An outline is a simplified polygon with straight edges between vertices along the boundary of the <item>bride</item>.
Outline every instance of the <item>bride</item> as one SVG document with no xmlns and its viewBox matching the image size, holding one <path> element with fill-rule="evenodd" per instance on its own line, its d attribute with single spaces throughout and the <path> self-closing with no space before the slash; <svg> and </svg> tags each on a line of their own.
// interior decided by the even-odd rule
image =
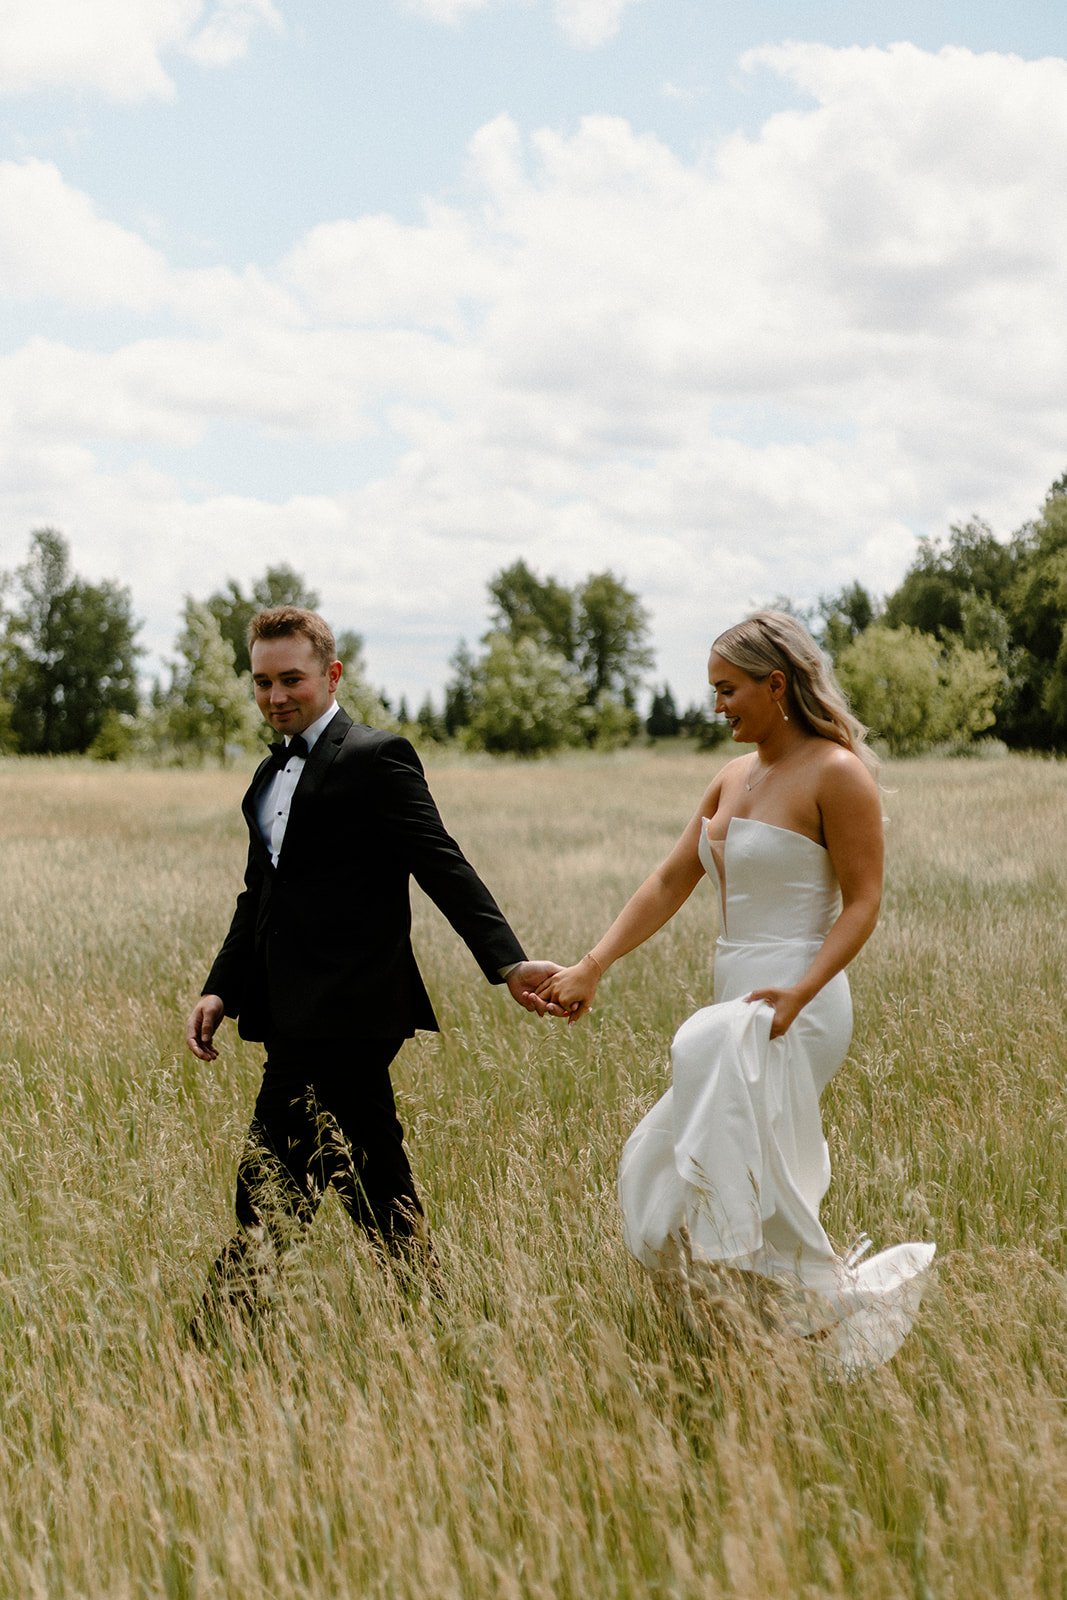
<svg viewBox="0 0 1067 1600">
<path fill-rule="evenodd" d="M 715 1002 L 684 1021 L 672 1043 L 672 1086 L 635 1129 L 622 1154 L 618 1183 L 627 1247 L 647 1268 L 693 1285 L 702 1278 L 717 1298 L 730 1281 L 762 1290 L 755 1298 L 791 1333 L 817 1341 L 821 1351 L 848 1374 L 876 1365 L 894 1354 L 914 1320 L 934 1246 L 906 1243 L 864 1260 L 871 1243 L 864 1237 L 844 1256 L 837 1255 L 819 1221 L 819 1206 L 831 1179 L 818 1099 L 848 1052 L 853 1012 L 845 969 L 869 937 L 878 919 L 883 869 L 882 817 L 872 754 L 814 639 L 789 615 L 763 610 L 716 638 L 708 663 L 716 711 L 728 721 L 734 740 L 756 748 L 723 766 L 676 845 L 581 962 L 546 979 L 540 994 L 575 1021 L 590 1011 L 599 981 L 615 961 L 644 942 L 673 916 L 705 873 L 718 885 L 722 924 L 715 962 Z"/>
</svg>

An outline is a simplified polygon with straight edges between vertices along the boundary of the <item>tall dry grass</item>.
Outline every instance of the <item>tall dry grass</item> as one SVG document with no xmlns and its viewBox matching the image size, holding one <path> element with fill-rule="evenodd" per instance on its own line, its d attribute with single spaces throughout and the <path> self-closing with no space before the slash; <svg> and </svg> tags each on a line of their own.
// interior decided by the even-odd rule
<svg viewBox="0 0 1067 1600">
<path fill-rule="evenodd" d="M 701 889 L 668 930 L 609 974 L 592 1021 L 575 1030 L 529 1018 L 487 985 L 432 907 L 417 907 L 417 942 L 446 1030 L 405 1047 L 395 1078 L 448 1287 L 441 1306 L 386 1276 L 332 1203 L 287 1268 L 270 1332 L 202 1354 L 186 1345 L 184 1327 L 228 1219 L 235 1160 L 257 1082 L 258 1056 L 229 1033 L 221 1061 L 206 1069 L 180 1051 L 182 1019 L 227 921 L 243 858 L 237 775 L 113 771 L 70 762 L 0 764 L 0 1594 L 23 1597 L 597 1597 L 1063 1597 L 1065 1582 L 1064 1004 L 1067 766 L 1012 758 L 998 762 L 896 764 L 888 771 L 889 885 L 882 927 L 852 970 L 858 1023 L 851 1058 L 823 1102 L 836 1175 L 824 1214 L 834 1237 L 936 1238 L 940 1274 L 917 1331 L 891 1366 L 845 1387 L 831 1381 L 807 1351 L 783 1342 L 702 1344 L 655 1295 L 620 1243 L 613 1173 L 626 1132 L 665 1084 L 670 1032 L 709 992 L 714 896 Z M 681 827 L 706 784 L 714 758 L 654 753 L 528 767 L 455 762 L 432 773 L 441 808 L 533 952 L 579 955 Z"/>
</svg>

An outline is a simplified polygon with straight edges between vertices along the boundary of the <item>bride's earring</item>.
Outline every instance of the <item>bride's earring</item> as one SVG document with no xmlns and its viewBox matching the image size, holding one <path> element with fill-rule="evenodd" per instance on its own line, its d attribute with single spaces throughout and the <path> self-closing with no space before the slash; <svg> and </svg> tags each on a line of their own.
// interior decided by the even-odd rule
<svg viewBox="0 0 1067 1600">
<path fill-rule="evenodd" d="M 784 708 L 781 698 L 776 702 L 784 722 L 788 723 L 790 719 L 784 709 Z"/>
</svg>

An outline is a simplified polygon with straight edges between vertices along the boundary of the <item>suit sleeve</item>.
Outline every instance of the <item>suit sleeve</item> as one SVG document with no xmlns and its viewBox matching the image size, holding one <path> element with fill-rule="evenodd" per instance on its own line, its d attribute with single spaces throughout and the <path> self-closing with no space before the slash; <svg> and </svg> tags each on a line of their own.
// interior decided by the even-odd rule
<svg viewBox="0 0 1067 1600">
<path fill-rule="evenodd" d="M 230 928 L 209 972 L 202 993 L 218 995 L 223 1001 L 226 1015 L 232 1017 L 239 1015 L 250 989 L 254 965 L 256 923 L 261 896 L 261 872 L 250 844 L 244 879 L 245 886 L 238 896 Z"/>
<path fill-rule="evenodd" d="M 490 982 L 501 983 L 500 969 L 525 959 L 523 949 L 493 897 L 446 829 L 429 789 L 418 756 L 408 741 L 398 736 L 385 741 L 374 754 L 374 800 L 385 835 L 406 863 L 413 877 L 462 938 Z"/>
</svg>

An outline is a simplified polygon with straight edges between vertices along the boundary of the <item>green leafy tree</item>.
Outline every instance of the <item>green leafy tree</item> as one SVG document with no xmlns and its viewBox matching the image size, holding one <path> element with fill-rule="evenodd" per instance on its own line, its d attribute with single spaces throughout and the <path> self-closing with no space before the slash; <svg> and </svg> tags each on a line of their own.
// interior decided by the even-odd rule
<svg viewBox="0 0 1067 1600">
<path fill-rule="evenodd" d="M 491 632 L 507 634 L 513 641 L 529 638 L 555 651 L 568 661 L 574 661 L 576 652 L 575 601 L 570 592 L 553 578 L 539 579 L 521 559 L 509 567 L 501 570 L 489 583 Z"/>
<path fill-rule="evenodd" d="M 1044 749 L 1067 749 L 1067 494 L 1060 479 L 1049 492 L 1041 517 L 1015 537 L 1016 568 L 1006 605 L 1014 643 L 1020 648 L 1020 663 L 1015 678 L 1010 717 L 1005 736 L 1010 743 Z"/>
<path fill-rule="evenodd" d="M 1002 676 L 994 654 L 987 650 L 970 650 L 956 640 L 944 646 L 935 638 L 907 627 L 891 628 L 879 622 L 866 630 L 845 649 L 837 664 L 837 674 L 858 716 L 895 756 L 912 755 L 941 742 L 963 745 L 992 725 Z"/>
<path fill-rule="evenodd" d="M 605 695 L 615 698 L 630 710 L 634 707 L 637 689 L 654 662 L 654 655 L 646 643 L 649 627 L 649 613 L 635 594 L 610 572 L 590 575 L 579 587 L 576 596 L 577 630 L 576 662 L 587 684 L 587 698 L 592 705 Z"/>
<path fill-rule="evenodd" d="M 937 642 L 941 704 L 956 704 L 956 716 L 973 731 L 987 728 L 991 692 L 996 735 L 1014 747 L 1067 750 L 1067 476 L 1064 472 L 1049 489 L 1040 515 L 1005 541 L 978 517 L 951 528 L 948 540 L 924 539 L 899 588 L 887 598 L 882 614 L 866 615 L 870 595 L 857 583 L 820 603 L 823 642 L 839 664 L 847 655 L 857 671 L 851 649 L 878 626 L 903 638 L 915 633 Z M 889 646 L 879 637 L 859 656 L 870 663 L 894 647 L 916 683 L 922 671 L 914 644 Z M 954 699 L 953 667 L 961 662 L 979 684 L 973 713 Z M 892 708 L 876 705 L 877 695 L 862 714 L 875 725 L 893 721 Z M 990 691 L 990 661 L 996 662 L 996 689 Z M 861 692 L 874 695 L 874 676 Z"/>
<path fill-rule="evenodd" d="M 514 641 L 505 633 L 490 634 L 486 653 L 474 668 L 472 712 L 468 732 L 473 743 L 490 752 L 535 756 L 584 742 L 589 715 L 584 684 L 575 669 L 560 654 L 529 637 Z"/>
<path fill-rule="evenodd" d="M 131 715 L 137 710 L 136 660 L 139 653 L 129 591 L 115 582 L 89 583 L 71 572 L 68 543 L 58 531 L 44 528 L 32 534 L 28 561 L 9 579 L 10 607 L 4 620 L 2 661 L 0 665 L 0 697 L 9 705 L 7 738 L 24 753 L 82 753 L 94 742 L 109 712 Z"/>
<path fill-rule="evenodd" d="M 223 635 L 219 622 L 208 605 L 188 598 L 185 603 L 182 629 L 176 642 L 177 658 L 166 703 L 166 724 L 171 740 L 181 749 L 191 752 L 198 763 L 209 750 L 225 766 L 232 748 L 252 749 L 262 721 L 251 697 L 248 679 L 237 677 L 233 647 Z"/>
<path fill-rule="evenodd" d="M 847 646 L 876 621 L 877 607 L 875 600 L 862 584 L 855 580 L 833 596 L 824 597 L 819 601 L 818 610 L 823 622 L 819 634 L 821 644 L 835 662 Z"/>
<path fill-rule="evenodd" d="M 223 589 L 211 595 L 205 603 L 217 622 L 222 636 L 231 646 L 238 674 L 250 671 L 247 643 L 247 629 L 253 615 L 260 610 L 282 605 L 293 605 L 316 611 L 320 604 L 319 596 L 292 567 L 283 565 L 269 567 L 263 576 L 253 583 L 247 595 L 234 579 L 228 579 Z"/>
<path fill-rule="evenodd" d="M 927 538 L 920 540 L 918 554 L 898 589 L 886 599 L 884 621 L 889 628 L 906 626 L 941 639 L 963 634 L 964 605 L 969 596 L 980 596 L 1000 606 L 1012 583 L 1016 558 L 1012 546 L 998 539 L 988 524 L 977 518 L 963 525 L 953 526 L 947 542 Z"/>
<path fill-rule="evenodd" d="M 342 663 L 343 670 L 337 693 L 337 700 L 355 721 L 375 727 L 396 730 L 398 719 L 392 715 L 384 698 L 369 682 L 363 656 L 363 641 L 359 634 L 351 630 L 343 630 L 336 635 L 338 658 Z"/>
<path fill-rule="evenodd" d="M 14 753 L 17 748 L 17 741 L 12 728 L 11 721 L 13 709 L 11 701 L 0 697 L 0 754 L 7 754 Z"/>
<path fill-rule="evenodd" d="M 558 747 L 560 737 L 551 695 L 545 702 L 546 729 L 543 736 L 530 732 L 530 720 L 538 717 L 537 707 L 521 701 L 510 724 L 501 701 L 506 684 L 512 681 L 523 695 L 535 663 L 540 673 L 546 660 L 554 660 L 564 672 L 563 703 L 570 705 L 576 683 L 582 686 L 585 711 L 578 723 L 585 741 L 608 749 L 629 741 L 640 727 L 635 708 L 637 688 L 654 661 L 647 643 L 648 615 L 640 601 L 610 572 L 590 575 L 573 593 L 554 578 L 540 578 L 520 559 L 489 581 L 489 607 L 493 626 L 483 641 L 486 653 L 477 659 L 462 640 L 452 660 L 452 675 L 445 693 L 444 723 L 449 737 L 470 728 L 472 739 L 487 748 L 504 749 L 505 727 L 513 727 L 517 750 Z M 565 742 L 574 742 L 576 724 L 569 719 Z M 513 647 L 509 655 L 501 641 Z"/>
<path fill-rule="evenodd" d="M 992 728 L 996 719 L 996 707 L 1003 689 L 1003 676 L 996 653 L 988 647 L 969 648 L 960 641 L 953 640 L 942 647 L 939 666 L 940 690 L 937 704 L 940 717 L 938 739 L 963 748 L 978 735 Z"/>
<path fill-rule="evenodd" d="M 116 762 L 134 754 L 137 748 L 141 719 L 109 709 L 104 718 L 99 731 L 88 749 L 88 754 L 95 760 Z"/>
<path fill-rule="evenodd" d="M 585 706 L 589 729 L 589 742 L 602 751 L 621 748 L 631 743 L 640 726 L 640 722 L 636 712 L 617 697 L 605 693 L 598 696 L 594 704 Z"/>
<path fill-rule="evenodd" d="M 946 647 L 954 641 L 971 651 L 992 652 L 999 666 L 999 681 L 995 701 L 995 732 L 1011 744 L 1033 744 L 1051 733 L 1041 706 L 1042 696 L 1026 636 L 1032 619 L 1027 610 L 1033 597 L 1022 598 L 1021 574 L 1033 547 L 1035 531 L 1032 526 L 1008 541 L 999 539 L 987 523 L 977 518 L 953 527 L 947 540 L 922 539 L 917 556 L 898 589 L 887 598 L 883 620 L 888 627 L 910 627 L 940 640 Z"/>
</svg>

